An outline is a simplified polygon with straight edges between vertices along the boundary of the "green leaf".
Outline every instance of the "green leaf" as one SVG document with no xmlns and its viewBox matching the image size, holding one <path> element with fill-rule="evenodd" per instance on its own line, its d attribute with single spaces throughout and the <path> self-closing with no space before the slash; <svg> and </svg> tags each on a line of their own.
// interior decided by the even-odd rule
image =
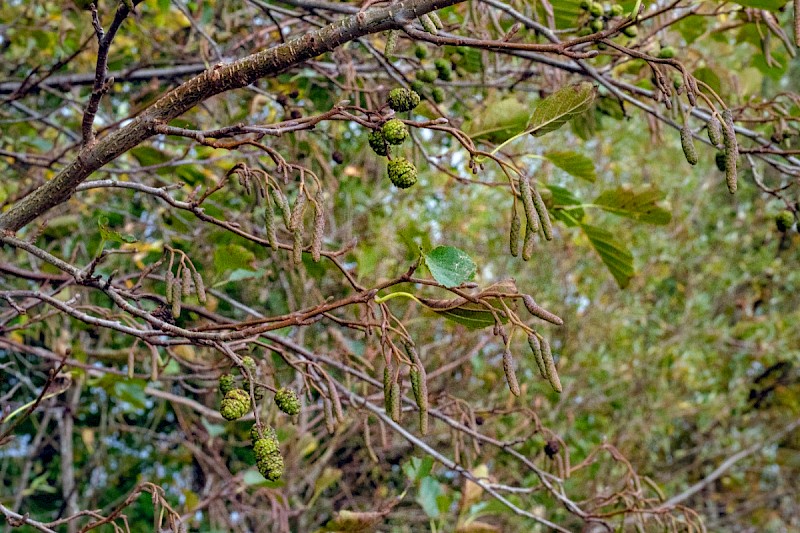
<svg viewBox="0 0 800 533">
<path fill-rule="evenodd" d="M 552 207 L 548 209 L 552 217 L 562 222 L 569 227 L 573 227 L 578 225 L 583 220 L 585 213 L 582 208 L 576 209 L 564 209 L 570 206 L 579 206 L 583 203 L 575 197 L 568 189 L 554 185 L 548 185 L 547 187 L 552 193 Z"/>
<path fill-rule="evenodd" d="M 655 188 L 644 189 L 638 193 L 627 187 L 620 187 L 616 189 L 604 191 L 595 199 L 594 204 L 599 206 L 605 211 L 642 222 L 658 225 L 667 225 L 671 219 L 671 213 L 656 203 L 664 199 L 665 193 Z"/>
<path fill-rule="evenodd" d="M 450 288 L 458 286 L 474 277 L 477 267 L 473 260 L 464 252 L 457 248 L 449 246 L 439 246 L 424 255 L 426 264 L 430 272 L 434 279 L 445 287 Z"/>
<path fill-rule="evenodd" d="M 491 101 L 487 103 L 483 109 L 474 120 L 465 125 L 465 130 L 472 139 L 485 139 L 493 143 L 501 143 L 524 131 L 528 122 L 530 115 L 528 106 L 520 102 L 516 98 L 510 97 L 498 102 Z"/>
<path fill-rule="evenodd" d="M 585 82 L 565 87 L 554 93 L 538 103 L 528 123 L 527 128 L 532 135 L 539 136 L 558 129 L 571 119 L 589 109 L 596 95 L 596 88 L 590 83 Z"/>
<path fill-rule="evenodd" d="M 494 315 L 482 305 L 469 302 L 466 302 L 461 305 L 451 308 L 442 310 L 438 309 L 431 309 L 437 314 L 447 319 L 462 325 L 470 329 L 480 329 L 495 325 Z M 507 317 L 500 317 L 503 323 L 507 322 Z M 425 303 L 426 301 L 421 299 Z"/>
<path fill-rule="evenodd" d="M 97 221 L 101 237 L 104 241 L 123 243 L 131 243 L 136 242 L 136 238 L 132 235 L 128 234 L 123 235 L 116 231 L 108 228 L 109 220 L 107 216 L 104 215 L 99 217 Z"/>
<path fill-rule="evenodd" d="M 596 171 L 592 160 L 588 157 L 573 151 L 550 151 L 543 155 L 557 167 L 575 177 L 592 182 L 596 182 Z"/>
<path fill-rule="evenodd" d="M 408 478 L 413 481 L 419 481 L 427 476 L 431 472 L 433 465 L 433 459 L 427 455 L 422 458 L 412 457 L 405 463 L 402 466 L 403 471 Z"/>
<path fill-rule="evenodd" d="M 437 499 L 442 493 L 442 489 L 440 483 L 431 477 L 425 477 L 421 482 L 416 500 L 421 506 L 427 515 L 431 518 L 436 518 L 440 515 Z"/>
<path fill-rule="evenodd" d="M 628 286 L 630 280 L 635 273 L 633 265 L 633 256 L 624 244 L 620 242 L 609 232 L 601 228 L 582 223 L 581 227 L 592 245 L 598 253 L 601 259 L 614 277 L 620 288 L 624 288 Z"/>
<path fill-rule="evenodd" d="M 252 270 L 252 265 L 255 260 L 254 253 L 240 245 L 234 244 L 229 244 L 220 246 L 215 249 L 214 256 L 214 265 L 217 271 L 220 272 L 239 269 Z"/>
</svg>

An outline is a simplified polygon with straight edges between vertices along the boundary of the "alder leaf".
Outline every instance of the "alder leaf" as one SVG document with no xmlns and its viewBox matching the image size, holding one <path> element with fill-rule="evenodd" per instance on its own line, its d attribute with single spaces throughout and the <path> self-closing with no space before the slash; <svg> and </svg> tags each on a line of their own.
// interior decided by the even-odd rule
<svg viewBox="0 0 800 533">
<path fill-rule="evenodd" d="M 633 265 L 633 256 L 624 244 L 617 240 L 611 233 L 604 229 L 586 224 L 582 224 L 581 227 L 603 262 L 607 267 L 617 282 L 620 288 L 626 288 L 635 273 Z"/>
<path fill-rule="evenodd" d="M 575 177 L 591 182 L 596 182 L 596 171 L 592 160 L 588 157 L 573 151 L 552 151 L 544 154 L 544 157 L 550 161 L 557 167 Z"/>
<path fill-rule="evenodd" d="M 620 187 L 616 189 L 604 191 L 594 200 L 594 204 L 606 211 L 613 214 L 656 225 L 667 225 L 671 219 L 671 212 L 657 204 L 665 198 L 665 193 L 655 188 L 648 188 L 637 192 L 628 187 Z"/>
<path fill-rule="evenodd" d="M 424 255 L 425 262 L 431 274 L 436 281 L 448 288 L 456 287 L 473 278 L 477 269 L 476 265 L 469 255 L 457 248 L 449 246 L 439 246 Z"/>
<path fill-rule="evenodd" d="M 595 98 L 596 88 L 590 83 L 585 82 L 568 86 L 561 89 L 539 102 L 529 120 L 527 129 L 534 136 L 540 136 L 558 129 L 571 119 L 587 110 Z"/>
</svg>

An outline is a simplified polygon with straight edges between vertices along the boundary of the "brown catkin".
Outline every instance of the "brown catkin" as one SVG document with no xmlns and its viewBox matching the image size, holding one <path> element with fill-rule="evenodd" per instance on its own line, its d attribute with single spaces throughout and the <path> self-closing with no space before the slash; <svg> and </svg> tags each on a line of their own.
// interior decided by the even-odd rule
<svg viewBox="0 0 800 533">
<path fill-rule="evenodd" d="M 532 187 L 533 202 L 541 224 L 544 235 L 546 240 L 553 240 L 552 224 L 546 207 L 540 194 L 536 188 Z"/>
<path fill-rule="evenodd" d="M 431 18 L 428 14 L 424 14 L 418 18 L 425 31 L 434 35 L 438 35 L 438 30 L 435 24 Z"/>
<path fill-rule="evenodd" d="M 291 231 L 295 231 L 302 228 L 303 217 L 307 204 L 307 197 L 303 191 L 299 191 L 293 208 L 291 212 L 288 229 Z"/>
<path fill-rule="evenodd" d="M 718 118 L 714 115 L 710 119 L 707 124 L 707 132 L 709 140 L 713 146 L 718 147 L 723 144 L 723 140 L 722 127 Z"/>
<path fill-rule="evenodd" d="M 534 204 L 533 195 L 531 189 L 530 181 L 529 177 L 525 175 L 521 175 L 519 179 L 519 188 L 528 227 L 530 227 L 530 232 L 534 233 L 538 232 L 539 226 L 539 221 Z"/>
<path fill-rule="evenodd" d="M 729 108 L 722 111 L 723 122 L 724 122 L 723 134 L 725 158 L 725 168 L 726 182 L 728 189 L 731 194 L 735 193 L 737 189 L 737 160 L 739 155 L 732 113 Z"/>
<path fill-rule="evenodd" d="M 391 413 L 392 400 L 391 399 L 392 373 L 391 367 L 388 364 L 384 369 L 383 386 L 384 384 L 384 406 L 386 413 Z"/>
<path fill-rule="evenodd" d="M 172 293 L 172 312 L 173 318 L 177 319 L 180 315 L 181 311 L 181 302 L 182 286 L 181 279 L 176 277 L 173 282 L 171 287 Z"/>
<path fill-rule="evenodd" d="M 190 296 L 192 291 L 191 290 L 191 273 L 188 267 L 184 266 L 182 269 L 182 295 L 184 298 Z"/>
<path fill-rule="evenodd" d="M 297 229 L 293 234 L 293 256 L 292 254 L 294 264 L 299 265 L 302 261 L 303 238 L 302 229 Z"/>
<path fill-rule="evenodd" d="M 394 52 L 396 48 L 398 40 L 398 32 L 394 30 L 387 31 L 385 50 L 384 48 L 384 55 L 386 59 L 390 60 L 394 57 Z"/>
<path fill-rule="evenodd" d="M 401 422 L 401 391 L 399 382 L 395 381 L 391 385 L 391 417 L 393 421 L 397 422 Z"/>
<path fill-rule="evenodd" d="M 532 315 L 541 319 L 559 326 L 563 325 L 563 319 L 552 313 L 546 310 L 536 303 L 532 296 L 526 294 L 522 296 L 523 301 L 526 308 Z"/>
<path fill-rule="evenodd" d="M 314 209 L 315 209 L 314 218 L 314 223 L 312 235 L 311 250 L 312 258 L 314 262 L 319 262 L 321 257 L 322 242 L 325 228 L 325 219 L 323 207 L 322 193 L 320 189 L 315 196 Z"/>
<path fill-rule="evenodd" d="M 560 393 L 562 392 L 562 388 L 549 343 L 546 338 L 542 338 L 541 343 L 543 359 L 544 360 L 546 377 L 555 391 Z"/>
<path fill-rule="evenodd" d="M 510 252 L 513 257 L 517 257 L 519 253 L 519 244 L 521 229 L 521 221 L 516 206 L 516 201 L 512 206 L 512 215 L 509 239 Z"/>
<path fill-rule="evenodd" d="M 291 212 L 289 208 L 288 203 L 284 195 L 279 189 L 275 188 L 271 188 L 270 193 L 275 204 L 277 209 L 280 210 L 285 224 L 286 228 L 289 229 L 291 223 L 290 218 Z"/>
<path fill-rule="evenodd" d="M 522 259 L 526 261 L 530 260 L 533 254 L 535 242 L 536 231 L 532 229 L 530 225 L 527 225 L 526 228 L 522 251 Z"/>
<path fill-rule="evenodd" d="M 167 304 L 172 304 L 173 299 L 172 294 L 172 287 L 174 280 L 174 275 L 172 271 L 168 270 L 165 276 L 165 297 Z"/>
<path fill-rule="evenodd" d="M 542 378 L 547 379 L 546 369 L 543 357 L 542 349 L 541 344 L 538 337 L 534 334 L 530 334 L 528 337 L 528 344 L 531 349 Z"/>
<path fill-rule="evenodd" d="M 267 199 L 265 213 L 265 231 L 268 243 L 273 250 L 278 250 L 277 232 L 274 207 L 274 202 L 268 195 Z"/>
<path fill-rule="evenodd" d="M 192 275 L 194 283 L 195 289 L 196 294 L 200 303 L 206 303 L 207 297 L 203 280 L 201 275 L 197 271 L 196 269 L 192 269 Z"/>
<path fill-rule="evenodd" d="M 325 397 L 323 400 L 324 411 L 326 428 L 329 434 L 335 433 L 336 423 L 333 412 L 333 404 L 329 398 Z"/>
<path fill-rule="evenodd" d="M 687 162 L 692 165 L 696 165 L 698 161 L 698 157 L 691 130 L 688 124 L 685 124 L 680 131 L 680 136 L 682 148 Z"/>
<path fill-rule="evenodd" d="M 428 429 L 428 395 L 425 368 L 415 364 L 411 366 L 409 375 L 416 403 L 420 410 L 420 419 L 419 417 L 420 432 L 426 436 Z"/>
<path fill-rule="evenodd" d="M 331 377 L 326 375 L 327 379 L 327 388 L 329 396 L 333 404 L 333 410 L 337 421 L 342 422 L 344 421 L 344 417 L 343 410 L 340 397 L 333 381 Z"/>
<path fill-rule="evenodd" d="M 516 396 L 520 396 L 521 392 L 516 376 L 513 365 L 513 358 L 509 348 L 507 346 L 503 355 L 503 367 L 510 392 Z"/>
</svg>

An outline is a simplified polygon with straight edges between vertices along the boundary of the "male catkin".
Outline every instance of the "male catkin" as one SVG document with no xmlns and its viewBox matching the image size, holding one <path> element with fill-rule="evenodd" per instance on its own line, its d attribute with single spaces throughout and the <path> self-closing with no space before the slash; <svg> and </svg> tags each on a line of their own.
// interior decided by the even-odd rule
<svg viewBox="0 0 800 533">
<path fill-rule="evenodd" d="M 692 165 L 696 165 L 698 161 L 698 157 L 692 134 L 688 124 L 685 124 L 681 129 L 680 133 L 681 145 L 687 162 Z"/>
</svg>

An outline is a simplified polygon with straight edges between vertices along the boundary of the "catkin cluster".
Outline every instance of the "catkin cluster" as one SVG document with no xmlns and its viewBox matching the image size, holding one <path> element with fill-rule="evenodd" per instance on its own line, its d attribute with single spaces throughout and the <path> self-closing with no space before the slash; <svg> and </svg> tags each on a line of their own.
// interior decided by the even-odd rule
<svg viewBox="0 0 800 533">
<path fill-rule="evenodd" d="M 612 20 L 622 17 L 624 12 L 622 5 L 614 3 L 606 4 L 590 0 L 581 0 L 580 7 L 588 16 L 584 15 L 578 19 L 578 26 L 583 26 L 579 32 L 579 36 L 583 36 L 602 31 L 607 28 Z M 638 34 L 636 27 L 631 25 L 625 27 L 622 31 L 625 36 L 632 38 Z"/>
<path fill-rule="evenodd" d="M 552 240 L 553 236 L 552 223 L 541 195 L 537 189 L 532 186 L 530 179 L 527 175 L 520 175 L 518 187 L 526 222 L 523 242 L 521 251 L 523 260 L 527 261 L 532 257 L 535 243 L 534 238 L 540 229 L 546 240 Z M 519 241 L 521 234 L 521 219 L 518 213 L 515 199 L 512 205 L 512 216 L 509 239 L 511 255 L 516 257 L 520 251 Z"/>
<path fill-rule="evenodd" d="M 204 283 L 202 278 L 192 262 L 183 252 L 168 248 L 169 256 L 169 262 L 165 276 L 165 298 L 167 303 L 171 308 L 172 316 L 175 320 L 180 317 L 183 301 L 194 292 L 200 303 L 205 303 L 207 299 Z M 176 260 L 176 254 L 178 254 L 177 269 L 173 274 L 173 270 Z"/>
</svg>

